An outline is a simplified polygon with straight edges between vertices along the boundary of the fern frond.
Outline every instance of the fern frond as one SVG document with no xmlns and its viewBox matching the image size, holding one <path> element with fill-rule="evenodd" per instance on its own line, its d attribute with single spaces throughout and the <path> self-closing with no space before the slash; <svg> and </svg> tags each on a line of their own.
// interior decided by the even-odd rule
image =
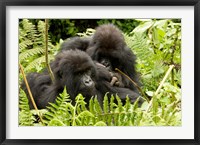
<svg viewBox="0 0 200 145">
<path fill-rule="evenodd" d="M 61 120 L 57 119 L 52 119 L 48 124 L 48 126 L 65 126 L 65 125 Z"/>
<path fill-rule="evenodd" d="M 36 120 L 32 113 L 31 113 L 28 101 L 28 99 L 25 93 L 22 89 L 20 89 L 19 100 L 19 105 L 20 109 L 19 114 L 19 125 L 22 126 L 33 126 L 34 121 L 36 121 Z"/>
<path fill-rule="evenodd" d="M 19 59 L 21 63 L 23 61 L 30 57 L 35 56 L 33 55 L 43 54 L 45 52 L 44 48 L 40 47 L 35 47 L 37 48 L 29 49 L 27 50 L 21 53 L 20 52 Z"/>
<path fill-rule="evenodd" d="M 106 122 L 101 121 L 97 122 L 94 126 L 107 126 L 107 124 L 105 123 Z"/>
<path fill-rule="evenodd" d="M 22 31 L 19 32 L 20 36 L 20 38 L 24 39 L 23 38 L 23 37 L 27 37 L 29 39 L 34 41 L 37 35 L 37 32 L 35 24 L 34 26 L 31 22 L 30 23 L 28 19 L 23 19 L 21 23 L 22 24 L 22 28 L 20 30 Z"/>
<path fill-rule="evenodd" d="M 29 46 L 33 45 L 33 42 L 30 40 L 25 38 L 24 40 L 19 43 L 19 49 L 20 53 L 24 51 L 26 48 L 27 50 Z"/>
<path fill-rule="evenodd" d="M 24 67 L 27 72 L 30 71 L 36 71 L 38 72 L 44 68 L 44 65 L 41 65 L 41 63 L 45 62 L 43 58 L 41 58 L 42 54 L 43 56 L 45 52 L 45 25 L 44 21 L 39 21 L 37 27 L 31 23 L 28 19 L 23 19 L 20 23 L 19 32 L 20 36 L 19 37 L 19 48 L 20 48 L 19 52 L 20 52 L 19 56 L 19 60 L 20 62 Z M 48 54 L 51 55 L 55 55 L 57 50 L 52 49 L 54 48 L 54 47 L 51 42 L 50 38 L 48 38 Z"/>
<path fill-rule="evenodd" d="M 38 58 L 29 63 L 24 69 L 25 72 L 27 72 L 34 68 L 37 68 L 41 66 L 41 65 L 45 63 L 45 56 L 42 56 Z M 54 59 L 53 55 L 49 55 L 49 61 Z"/>
<path fill-rule="evenodd" d="M 68 103 L 72 100 L 70 99 L 69 98 L 69 94 L 67 92 L 66 88 L 64 88 L 63 93 L 59 94 L 60 95 L 56 98 L 55 103 L 49 103 L 49 106 L 47 106 L 48 112 L 44 115 L 46 124 L 48 125 L 49 122 L 51 122 L 51 127 L 53 124 L 54 123 L 50 121 L 55 120 L 57 121 L 55 121 L 56 125 L 55 123 L 56 126 L 58 121 L 59 120 L 65 124 L 68 125 L 70 125 L 69 118 L 71 118 L 70 111 L 68 108 L 70 103 Z"/>
</svg>

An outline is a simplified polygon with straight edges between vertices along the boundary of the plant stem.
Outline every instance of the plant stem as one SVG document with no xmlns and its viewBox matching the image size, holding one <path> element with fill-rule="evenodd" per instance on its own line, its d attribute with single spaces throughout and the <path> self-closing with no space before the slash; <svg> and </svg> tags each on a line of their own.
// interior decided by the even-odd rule
<svg viewBox="0 0 200 145">
<path fill-rule="evenodd" d="M 174 64 L 173 58 L 174 59 L 175 46 L 173 46 L 172 49 L 171 60 L 171 64 Z M 174 85 L 174 70 L 172 69 L 171 77 L 172 85 Z"/>
<path fill-rule="evenodd" d="M 170 65 L 170 66 L 164 77 L 159 86 L 154 94 L 155 98 L 157 94 L 158 95 L 159 92 L 167 78 L 174 67 L 174 65 Z M 153 100 L 152 98 L 149 104 L 148 109 L 147 108 L 146 112 L 151 108 L 153 101 Z"/>
<path fill-rule="evenodd" d="M 79 94 L 78 97 L 76 101 L 76 103 L 74 107 L 73 117 L 72 122 L 72 126 L 75 126 L 76 124 L 75 125 L 76 121 L 75 123 L 76 119 L 76 112 L 77 106 L 80 98 Z"/>
<path fill-rule="evenodd" d="M 32 92 L 31 91 L 27 80 L 22 66 L 23 65 L 19 64 L 22 75 L 24 79 L 25 83 L 27 89 L 32 103 L 35 110 L 36 110 L 39 117 L 42 123 L 43 123 L 43 120 L 40 114 L 36 104 L 32 95 Z"/>
<path fill-rule="evenodd" d="M 137 84 L 135 81 L 134 81 L 127 75 L 123 72 L 117 68 L 114 69 L 119 72 L 119 73 L 123 75 L 131 81 L 135 86 L 138 90 L 140 93 L 141 91 L 142 96 L 147 100 L 148 103 L 149 101 L 149 100 L 145 94 L 142 90 Z"/>
<path fill-rule="evenodd" d="M 48 19 L 45 19 L 45 59 L 48 72 L 51 78 L 52 82 L 54 82 L 55 78 L 54 79 L 54 75 L 49 64 L 48 57 Z"/>
<path fill-rule="evenodd" d="M 156 96 L 162 87 L 167 78 L 174 67 L 174 65 L 170 65 L 170 66 L 164 77 L 159 86 L 155 93 Z"/>
</svg>

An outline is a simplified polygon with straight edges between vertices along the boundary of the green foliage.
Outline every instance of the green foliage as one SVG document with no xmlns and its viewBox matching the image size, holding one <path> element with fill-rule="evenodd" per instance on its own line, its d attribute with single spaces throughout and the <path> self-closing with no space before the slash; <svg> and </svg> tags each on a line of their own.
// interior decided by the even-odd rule
<svg viewBox="0 0 200 145">
<path fill-rule="evenodd" d="M 43 118 L 45 123 L 43 125 L 48 126 L 148 126 L 153 126 L 157 125 L 168 126 L 174 126 L 181 125 L 180 116 L 180 111 L 176 107 L 178 101 L 170 104 L 163 103 L 162 107 L 158 107 L 158 101 L 157 97 L 154 97 L 152 108 L 148 108 L 149 102 L 144 102 L 141 107 L 138 107 L 138 100 L 133 104 L 131 104 L 128 96 L 124 105 L 118 96 L 113 96 L 109 99 L 106 94 L 103 102 L 103 106 L 100 105 L 96 97 L 93 98 L 92 97 L 88 105 L 84 100 L 84 97 L 80 94 L 76 97 L 76 101 L 74 105 L 72 103 L 67 92 L 65 88 L 63 92 L 59 95 L 54 103 L 49 103 L 49 105 L 44 113 Z M 26 100 L 20 102 L 26 106 L 22 108 L 28 108 L 28 110 L 21 111 L 20 114 L 23 114 L 20 120 L 20 125 L 28 126 L 33 125 L 33 121 L 35 121 L 28 107 L 28 103 L 26 98 Z M 38 124 L 42 125 L 42 122 L 41 124 L 40 120 Z M 174 90 L 175 93 L 178 90 Z"/>
<path fill-rule="evenodd" d="M 170 77 L 168 81 L 171 81 L 172 85 L 181 86 L 181 73 L 180 69 L 181 65 L 180 66 L 181 61 L 180 57 L 181 51 L 181 27 L 180 23 L 175 23 L 171 20 L 167 19 L 161 20 L 141 19 L 140 25 L 137 27 L 130 33 L 132 36 L 125 35 L 127 43 L 137 56 L 137 69 L 141 74 L 141 78 L 144 85 L 146 91 L 152 90 L 156 90 L 165 73 L 169 66 L 173 64 L 175 68 L 172 73 L 172 77 Z"/>
<path fill-rule="evenodd" d="M 20 88 L 19 101 L 19 109 L 20 107 L 19 115 L 19 125 L 22 126 L 32 126 L 34 125 L 34 121 L 36 121 L 35 117 L 33 115 L 30 110 L 28 102 L 28 98 L 26 96 L 25 92 L 21 89 Z"/>
<path fill-rule="evenodd" d="M 49 26 L 50 24 L 49 31 L 49 35 L 51 39 L 52 43 L 54 45 L 61 39 L 65 40 L 66 39 L 77 35 L 77 33 L 84 33 L 88 27 L 93 29 L 102 24 L 108 23 L 112 23 L 120 28 L 123 32 L 128 33 L 134 29 L 139 23 L 139 22 L 134 19 L 49 19 Z M 37 25 L 40 20 L 38 19 L 29 19 L 30 22 L 37 26 Z"/>
<path fill-rule="evenodd" d="M 19 60 L 22 65 L 23 65 L 24 69 L 25 72 L 34 71 L 38 72 L 39 71 L 45 66 L 45 59 L 44 55 L 45 51 L 45 25 L 44 21 L 38 21 L 37 27 L 30 22 L 30 21 L 26 19 L 22 19 L 24 20 L 20 21 L 19 34 L 19 52 L 20 52 L 19 56 Z M 54 55 L 58 49 L 54 49 L 56 48 L 51 44 L 50 39 L 48 40 L 49 60 L 52 60 L 54 57 Z"/>
</svg>

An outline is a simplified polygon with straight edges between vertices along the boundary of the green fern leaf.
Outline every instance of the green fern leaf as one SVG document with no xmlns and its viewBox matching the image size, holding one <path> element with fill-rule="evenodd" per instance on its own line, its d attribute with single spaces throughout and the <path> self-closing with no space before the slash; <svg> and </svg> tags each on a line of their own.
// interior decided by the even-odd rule
<svg viewBox="0 0 200 145">
<path fill-rule="evenodd" d="M 36 48 L 27 50 L 24 52 L 20 53 L 19 58 L 20 62 L 25 60 L 30 57 L 40 54 L 43 54 L 45 51 L 43 48 L 39 47 Z"/>
<path fill-rule="evenodd" d="M 61 120 L 57 119 L 55 119 L 51 120 L 48 124 L 48 126 L 65 126 L 65 125 Z"/>
<path fill-rule="evenodd" d="M 106 122 L 101 121 L 97 122 L 94 126 L 107 126 L 107 124 L 105 123 Z"/>
</svg>

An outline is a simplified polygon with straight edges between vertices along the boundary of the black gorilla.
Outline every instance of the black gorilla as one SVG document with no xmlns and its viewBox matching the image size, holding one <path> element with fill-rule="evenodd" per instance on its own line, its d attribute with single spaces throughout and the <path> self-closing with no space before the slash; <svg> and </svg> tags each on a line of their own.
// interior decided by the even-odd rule
<svg viewBox="0 0 200 145">
<path fill-rule="evenodd" d="M 128 48 L 124 40 L 122 33 L 118 28 L 111 24 L 107 24 L 97 27 L 96 31 L 92 37 L 88 38 L 79 38 L 77 37 L 67 41 L 63 43 L 61 47 L 61 51 L 71 49 L 76 49 L 85 48 L 80 50 L 86 51 L 89 54 L 93 60 L 98 62 L 105 66 L 111 73 L 113 77 L 117 78 L 117 80 L 113 82 L 113 78 L 111 84 L 121 87 L 129 88 L 137 93 L 138 93 L 138 91 L 132 82 L 124 76 L 116 72 L 115 68 L 119 69 L 126 74 L 139 85 L 141 85 L 140 84 L 137 73 L 135 69 L 135 60 L 136 58 L 130 48 Z"/>
<path fill-rule="evenodd" d="M 35 73 L 31 73 L 26 76 L 29 86 L 31 90 L 32 96 L 33 96 L 37 106 L 40 109 L 45 108 L 45 107 L 48 103 L 45 101 L 54 102 L 55 98 L 51 97 L 49 98 L 45 97 L 45 96 L 47 93 L 47 91 L 50 87 L 52 83 L 51 79 L 49 75 L 50 74 L 44 73 L 39 73 L 33 72 Z M 29 100 L 29 105 L 31 109 L 34 109 L 32 102 L 31 102 L 29 94 L 24 81 L 23 80 L 21 87 L 25 92 Z M 46 100 L 44 100 L 45 98 Z M 47 100 L 48 98 L 49 100 Z"/>
<path fill-rule="evenodd" d="M 55 60 L 51 63 L 51 67 L 55 77 L 55 82 L 52 83 L 52 82 L 49 76 L 46 71 L 40 74 L 41 73 L 32 73 L 27 76 L 28 80 L 27 78 L 29 84 L 38 108 L 45 108 L 48 104 L 48 102 L 54 102 L 56 98 L 63 90 L 66 85 L 66 87 L 68 92 L 72 100 L 74 101 L 75 97 L 80 93 L 87 99 L 97 94 L 98 96 L 98 92 L 96 90 L 95 86 L 96 70 L 95 65 L 91 59 L 85 52 L 81 51 L 74 51 L 70 50 L 72 51 L 64 51 L 56 56 Z M 24 82 L 21 87 L 25 90 L 26 94 L 28 93 L 25 87 Z M 31 108 L 33 108 L 31 104 L 30 103 Z"/>
<path fill-rule="evenodd" d="M 82 38 L 78 37 L 74 37 L 70 38 L 69 40 L 67 40 L 61 44 L 61 50 L 70 50 L 68 49 L 72 50 L 71 49 L 73 50 L 78 49 L 83 51 L 87 51 L 86 50 L 88 47 L 90 43 L 91 39 L 87 37 Z"/>
<path fill-rule="evenodd" d="M 75 97 L 80 93 L 85 97 L 85 102 L 86 100 L 87 104 L 92 96 L 97 96 L 99 102 L 102 105 L 104 94 L 108 93 L 109 97 L 112 93 L 113 95 L 118 94 L 123 101 L 128 95 L 133 103 L 136 99 L 135 95 L 136 96 L 135 92 L 125 88 L 112 87 L 109 83 L 112 77 L 109 71 L 104 67 L 100 65 L 96 65 L 89 55 L 82 51 L 78 50 L 69 50 L 67 51 L 63 51 L 58 54 L 55 59 L 51 64 L 52 70 L 55 76 L 55 81 L 51 82 L 49 75 L 45 72 L 41 73 L 32 73 L 27 76 L 28 82 L 30 86 L 36 104 L 39 109 L 45 108 L 49 102 L 54 102 L 59 93 L 62 93 L 65 86 L 66 86 L 68 92 L 74 104 Z M 22 89 L 26 92 L 27 96 L 28 94 L 27 90 L 23 82 Z M 33 109 L 31 101 L 29 100 L 30 108 Z"/>
</svg>

